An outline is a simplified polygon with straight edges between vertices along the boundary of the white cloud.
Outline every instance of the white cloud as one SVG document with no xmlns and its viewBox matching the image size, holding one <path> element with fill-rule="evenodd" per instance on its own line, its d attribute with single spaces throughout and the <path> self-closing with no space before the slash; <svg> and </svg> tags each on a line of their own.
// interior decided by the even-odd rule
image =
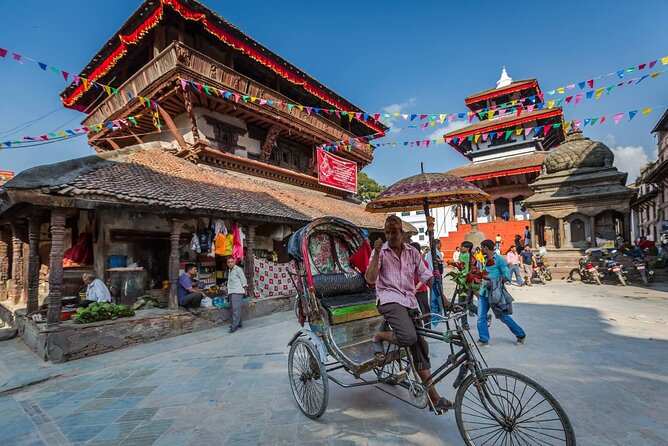
<svg viewBox="0 0 668 446">
<path fill-rule="evenodd" d="M 416 98 L 413 97 L 401 103 L 395 103 L 382 107 L 381 111 L 388 114 L 399 113 L 404 113 L 407 107 L 413 107 L 417 102 Z M 399 131 L 400 124 L 398 122 L 403 122 L 403 118 L 392 117 L 388 120 L 383 120 L 384 123 L 390 127 L 389 133 L 394 133 Z"/>
<path fill-rule="evenodd" d="M 610 147 L 616 144 L 616 139 L 615 135 L 611 134 L 606 134 L 602 141 L 604 144 Z"/>
<path fill-rule="evenodd" d="M 649 162 L 648 156 L 642 146 L 620 146 L 611 149 L 614 154 L 614 166 L 623 172 L 628 172 L 628 181 L 633 182 L 639 176 L 640 170 L 643 167 Z"/>
<path fill-rule="evenodd" d="M 404 111 L 406 107 L 414 106 L 417 102 L 415 97 L 413 97 L 402 103 L 396 103 L 392 104 L 382 107 L 382 111 L 385 113 L 400 113 Z"/>
<path fill-rule="evenodd" d="M 455 120 L 448 123 L 444 126 L 439 126 L 441 127 L 435 129 L 427 138 L 431 140 L 438 139 L 442 138 L 445 134 L 465 127 L 469 125 L 468 121 L 459 120 Z"/>
</svg>

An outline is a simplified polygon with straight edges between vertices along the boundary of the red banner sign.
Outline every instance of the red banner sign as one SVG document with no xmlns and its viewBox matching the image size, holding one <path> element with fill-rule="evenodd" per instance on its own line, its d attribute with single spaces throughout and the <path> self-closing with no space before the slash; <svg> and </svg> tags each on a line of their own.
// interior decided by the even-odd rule
<svg viewBox="0 0 668 446">
<path fill-rule="evenodd" d="M 320 184 L 328 186 L 353 193 L 357 193 L 357 163 L 349 161 L 320 149 L 317 150 L 318 174 L 318 179 Z"/>
</svg>

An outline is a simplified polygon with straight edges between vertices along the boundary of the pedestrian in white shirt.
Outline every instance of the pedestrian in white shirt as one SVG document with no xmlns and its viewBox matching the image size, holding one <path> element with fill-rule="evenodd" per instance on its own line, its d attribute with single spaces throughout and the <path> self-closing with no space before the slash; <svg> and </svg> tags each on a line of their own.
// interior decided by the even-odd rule
<svg viewBox="0 0 668 446">
<path fill-rule="evenodd" d="M 237 265 L 235 260 L 230 256 L 227 260 L 227 264 L 229 271 L 228 276 L 227 289 L 231 310 L 231 317 L 232 319 L 229 333 L 234 333 L 238 328 L 242 328 L 241 314 L 243 297 L 247 292 L 247 281 L 243 269 Z"/>
<path fill-rule="evenodd" d="M 455 263 L 459 262 L 460 254 L 461 254 L 460 249 L 459 247 L 456 247 L 455 251 L 453 254 L 453 260 Z"/>
<path fill-rule="evenodd" d="M 86 273 L 81 277 L 87 286 L 86 293 L 86 299 L 82 302 L 81 306 L 86 307 L 95 302 L 111 302 L 111 295 L 106 285 L 99 279 L 97 279 L 95 275 L 90 273 Z"/>
</svg>

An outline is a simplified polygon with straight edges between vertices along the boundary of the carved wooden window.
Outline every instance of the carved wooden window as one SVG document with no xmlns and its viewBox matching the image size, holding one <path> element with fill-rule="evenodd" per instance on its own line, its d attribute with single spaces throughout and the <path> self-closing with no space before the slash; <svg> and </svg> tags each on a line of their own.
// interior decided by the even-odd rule
<svg viewBox="0 0 668 446">
<path fill-rule="evenodd" d="M 236 148 L 240 148 L 238 141 L 240 135 L 246 134 L 246 130 L 228 123 L 223 122 L 209 116 L 205 116 L 206 123 L 212 126 L 213 130 L 213 145 L 217 148 L 222 151 L 234 152 Z"/>
</svg>

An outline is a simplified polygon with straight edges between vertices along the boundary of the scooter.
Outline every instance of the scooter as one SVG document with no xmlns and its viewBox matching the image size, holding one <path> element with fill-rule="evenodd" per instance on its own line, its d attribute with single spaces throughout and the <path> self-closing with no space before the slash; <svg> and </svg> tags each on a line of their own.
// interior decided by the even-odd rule
<svg viewBox="0 0 668 446">
<path fill-rule="evenodd" d="M 637 271 L 638 271 L 645 286 L 649 286 L 649 283 L 654 281 L 654 271 L 649 268 L 648 262 L 643 259 L 643 258 L 634 258 L 633 263 Z"/>
<path fill-rule="evenodd" d="M 586 281 L 591 283 L 595 282 L 597 285 L 601 285 L 600 277 L 602 277 L 602 275 L 598 270 L 594 264 L 590 262 L 587 256 L 580 258 L 579 263 L 579 274 L 582 282 Z"/>
<path fill-rule="evenodd" d="M 627 286 L 627 273 L 622 264 L 614 260 L 616 250 L 612 250 L 612 258 L 601 259 L 604 269 L 605 267 L 609 275 L 614 275 L 622 286 Z"/>
</svg>

